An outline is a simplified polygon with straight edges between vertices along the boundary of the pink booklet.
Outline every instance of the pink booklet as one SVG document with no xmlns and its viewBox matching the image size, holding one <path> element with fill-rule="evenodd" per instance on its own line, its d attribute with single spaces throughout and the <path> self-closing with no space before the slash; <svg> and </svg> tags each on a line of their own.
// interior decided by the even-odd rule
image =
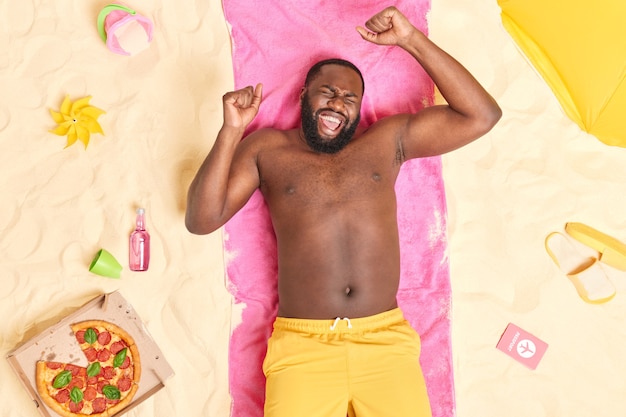
<svg viewBox="0 0 626 417">
<path fill-rule="evenodd" d="M 514 359 L 531 369 L 534 370 L 537 366 L 547 349 L 548 344 L 530 333 L 511 323 L 510 323 L 505 330 L 496 347 Z"/>
</svg>

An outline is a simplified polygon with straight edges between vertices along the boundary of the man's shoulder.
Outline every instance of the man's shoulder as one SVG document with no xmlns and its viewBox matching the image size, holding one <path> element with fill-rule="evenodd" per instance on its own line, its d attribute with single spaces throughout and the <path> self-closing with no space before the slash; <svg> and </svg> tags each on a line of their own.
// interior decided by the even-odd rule
<svg viewBox="0 0 626 417">
<path fill-rule="evenodd" d="M 297 129 L 283 130 L 267 127 L 258 129 L 247 135 L 244 139 L 246 146 L 255 148 L 259 150 L 267 149 L 279 146 L 283 146 L 297 136 Z"/>
<path fill-rule="evenodd" d="M 371 143 L 374 142 L 377 146 L 384 147 L 385 143 L 394 144 L 403 128 L 407 122 L 407 115 L 402 114 L 384 117 L 366 126 L 360 126 L 355 135 L 355 140 Z"/>
</svg>

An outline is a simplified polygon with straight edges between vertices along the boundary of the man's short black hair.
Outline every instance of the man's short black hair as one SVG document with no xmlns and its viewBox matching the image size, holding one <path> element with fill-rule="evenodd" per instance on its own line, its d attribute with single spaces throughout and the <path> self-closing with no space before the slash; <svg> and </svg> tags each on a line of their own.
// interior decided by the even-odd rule
<svg viewBox="0 0 626 417">
<path fill-rule="evenodd" d="M 306 77 L 305 82 L 305 86 L 308 86 L 313 79 L 320 73 L 322 67 L 328 65 L 338 65 L 346 67 L 351 69 L 356 72 L 359 76 L 362 82 L 362 87 L 364 92 L 364 80 L 362 75 L 360 71 L 354 64 L 349 61 L 343 59 L 337 58 L 330 58 L 318 62 L 313 65 L 309 70 Z"/>
</svg>

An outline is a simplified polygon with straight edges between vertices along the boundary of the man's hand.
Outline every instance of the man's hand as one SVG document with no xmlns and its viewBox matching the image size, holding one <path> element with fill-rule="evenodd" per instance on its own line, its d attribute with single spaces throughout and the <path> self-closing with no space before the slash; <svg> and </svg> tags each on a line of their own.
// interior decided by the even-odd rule
<svg viewBox="0 0 626 417">
<path fill-rule="evenodd" d="M 395 7 L 391 6 L 386 8 L 369 19 L 365 24 L 368 30 L 360 26 L 356 29 L 364 40 L 380 45 L 396 45 L 401 46 L 409 41 L 412 33 L 417 30 L 401 12 Z"/>
<path fill-rule="evenodd" d="M 259 109 L 262 98 L 262 84 L 257 84 L 254 91 L 252 85 L 242 89 L 227 93 L 223 96 L 224 118 L 224 126 L 231 127 L 243 130 L 250 124 L 257 114 Z"/>
</svg>

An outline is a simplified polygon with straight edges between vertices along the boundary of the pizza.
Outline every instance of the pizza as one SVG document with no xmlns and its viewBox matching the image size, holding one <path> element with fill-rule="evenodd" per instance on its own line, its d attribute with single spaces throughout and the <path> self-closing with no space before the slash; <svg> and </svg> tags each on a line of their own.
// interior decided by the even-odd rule
<svg viewBox="0 0 626 417">
<path fill-rule="evenodd" d="M 36 363 L 36 383 L 40 398 L 53 410 L 63 417 L 108 417 L 113 416 L 128 405 L 137 391 L 141 373 L 140 355 L 133 338 L 124 330 L 115 324 L 100 320 L 87 320 L 70 326 L 88 362 L 88 367 L 83 367 L 72 364 L 41 360 Z"/>
</svg>

